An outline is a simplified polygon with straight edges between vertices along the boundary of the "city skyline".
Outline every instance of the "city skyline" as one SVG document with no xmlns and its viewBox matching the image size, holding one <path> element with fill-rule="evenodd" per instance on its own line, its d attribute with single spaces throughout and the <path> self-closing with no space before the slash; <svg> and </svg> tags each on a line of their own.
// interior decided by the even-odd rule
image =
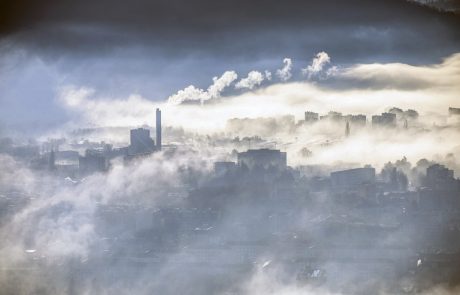
<svg viewBox="0 0 460 295">
<path fill-rule="evenodd" d="M 237 0 L 224 2 L 209 0 L 80 0 L 6 1 L 0 2 L 0 294 L 108 294 L 271 295 L 286 294 L 351 295 L 368 294 L 455 295 L 460 291 L 460 15 L 460 6 L 457 0 L 266 0 Z"/>
</svg>

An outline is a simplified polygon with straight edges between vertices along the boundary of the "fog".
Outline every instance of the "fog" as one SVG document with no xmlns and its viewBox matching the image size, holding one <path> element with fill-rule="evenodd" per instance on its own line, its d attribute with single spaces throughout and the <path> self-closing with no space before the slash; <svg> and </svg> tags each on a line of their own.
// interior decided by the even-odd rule
<svg viewBox="0 0 460 295">
<path fill-rule="evenodd" d="M 398 53 L 379 58 L 367 55 L 360 60 L 354 44 L 336 59 L 340 46 L 319 46 L 305 54 L 296 49 L 277 54 L 253 53 L 265 57 L 246 64 L 247 55 L 238 59 L 236 50 L 202 37 L 203 28 L 216 21 L 226 38 L 243 35 L 248 39 L 249 32 L 234 32 L 224 20 L 230 18 L 226 11 L 210 18 L 174 22 L 160 14 L 156 20 L 143 17 L 136 23 L 140 31 L 119 39 L 125 32 L 133 32 L 122 17 L 119 30 L 115 30 L 119 13 L 116 5 L 98 26 L 80 26 L 87 19 L 78 14 L 56 30 L 38 14 L 33 19 L 21 18 L 2 29 L 9 34 L 0 46 L 9 58 L 0 59 L 7 78 L 0 78 L 1 102 L 12 110 L 3 109 L 5 125 L 0 131 L 0 284 L 1 294 L 401 294 L 455 294 L 459 293 L 460 214 L 460 63 L 455 30 L 438 39 L 450 44 L 429 59 L 398 58 Z M 358 40 L 379 38 L 404 40 L 407 27 L 396 35 L 394 22 L 388 31 L 366 26 L 356 29 L 353 22 L 339 18 Z M 403 7 L 416 7 L 421 15 L 450 15 L 443 28 L 458 23 L 452 1 L 416 4 L 405 1 Z M 157 55 L 131 78 L 125 80 L 151 51 L 133 41 L 148 40 L 148 48 L 171 49 L 170 57 Z M 210 42 L 222 58 L 213 66 L 214 59 L 193 61 L 195 52 Z M 74 78 L 89 70 L 77 67 L 79 60 L 94 61 L 88 69 L 97 69 L 97 79 Z M 152 65 L 164 65 L 188 49 L 190 54 L 166 70 L 144 69 Z M 247 16 L 241 14 L 237 29 L 256 28 Z M 60 5 L 50 11 L 51 19 L 72 13 Z M 304 16 L 296 13 L 289 26 L 302 25 Z M 23 118 L 27 132 L 10 127 Z M 268 35 L 259 38 L 279 53 L 283 47 L 267 42 Z M 151 74 L 172 73 L 150 84 Z M 141 52 L 135 63 L 120 57 Z M 171 37 L 155 26 L 169 24 Z M 101 62 L 100 48 L 108 48 L 109 56 Z M 61 45 L 65 32 L 77 38 Z M 40 113 L 31 121 L 26 120 L 30 110 Z M 68 50 L 80 38 L 90 41 Z M 48 35 L 49 49 L 37 36 Z M 114 38 L 100 43 L 97 37 L 110 35 Z M 136 43 L 127 52 L 123 40 Z M 265 14 L 254 13 L 263 24 L 267 19 Z M 317 37 L 329 40 L 340 32 Z M 37 92 L 35 101 L 27 97 L 33 90 Z M 198 42 L 180 49 L 189 39 Z M 229 55 L 239 62 L 224 62 Z M 38 26 L 32 30 L 23 30 L 29 24 Z M 110 68 L 112 57 L 119 64 Z M 336 30 L 323 26 L 320 32 Z M 266 10 L 274 13 L 271 1 Z M 372 43 L 359 50 L 377 47 Z M 144 91 L 157 87 L 161 92 Z M 74 9 L 87 9 L 75 3 Z M 181 26 L 192 25 L 182 33 Z M 407 51 L 415 45 L 397 49 Z M 54 121 L 45 128 L 40 124 Z"/>
<path fill-rule="evenodd" d="M 149 212 L 161 206 L 183 206 L 181 196 L 184 192 L 183 174 L 179 170 L 184 167 L 190 170 L 196 170 L 192 177 L 199 182 L 200 175 L 209 170 L 210 158 L 193 156 L 186 153 L 180 157 L 175 157 L 173 161 L 166 161 L 160 155 L 128 167 L 116 163 L 108 174 L 91 175 L 77 183 L 68 178 L 62 179 L 33 172 L 8 156 L 1 156 L 2 170 L 0 181 L 2 192 L 2 203 L 7 206 L 3 210 L 1 229 L 2 244 L 0 249 L 2 265 L 1 288 L 5 294 L 28 294 L 99 293 L 98 289 L 91 289 L 91 276 L 78 283 L 83 285 L 73 287 L 69 281 L 74 276 L 72 263 L 98 265 L 97 260 L 112 246 L 100 230 L 96 214 L 101 207 L 115 203 L 128 208 L 141 208 Z M 125 230 L 134 227 L 127 231 L 121 233 L 120 239 L 128 239 L 136 230 L 136 215 L 128 216 L 119 226 Z M 105 293 L 110 294 L 115 281 L 111 281 L 99 287 Z M 166 188 L 168 192 L 173 189 L 177 197 L 167 199 L 163 192 Z M 98 266 L 102 269 L 113 267 L 109 263 Z M 136 210 L 127 214 L 139 214 Z M 90 270 L 97 275 L 98 269 Z"/>
<path fill-rule="evenodd" d="M 372 217 L 373 208 L 362 211 L 337 202 L 328 194 L 314 194 L 315 189 L 298 200 L 287 191 L 254 185 L 253 180 L 260 184 L 257 174 L 246 173 L 242 180 L 236 175 L 221 178 L 213 172 L 213 163 L 225 156 L 232 158 L 226 151 L 217 152 L 209 146 L 198 151 L 178 150 L 172 155 L 158 153 L 126 165 L 116 160 L 108 172 L 94 174 L 76 181 L 46 172 L 33 171 L 22 162 L 5 155 L 1 156 L 2 169 L 0 183 L 3 208 L 1 223 L 1 266 L 0 286 L 5 294 L 147 294 L 159 292 L 165 294 L 393 294 L 396 289 L 403 293 L 434 294 L 456 294 L 456 285 L 438 284 L 436 278 L 423 275 L 418 287 L 414 287 L 416 279 L 406 275 L 407 262 L 413 270 L 417 264 L 417 254 L 411 250 L 424 240 L 434 244 L 443 243 L 450 239 L 442 234 L 425 233 L 421 236 L 417 229 L 396 225 L 404 214 L 398 210 Z M 339 219 L 346 215 L 390 228 L 376 245 L 371 234 L 350 237 L 324 232 L 318 225 L 336 214 Z M 332 255 L 357 255 L 354 249 L 347 246 L 342 249 L 330 246 L 346 242 L 366 252 L 365 256 L 411 257 L 408 262 L 404 257 L 399 262 L 365 265 L 336 261 Z M 303 269 L 301 257 L 305 254 L 309 257 L 323 257 L 315 263 L 315 268 L 327 272 L 326 282 L 300 282 L 298 272 Z M 403 161 L 394 164 L 415 181 L 418 164 Z M 324 169 L 329 171 L 363 165 L 368 159 L 344 158 L 348 162 L 354 160 L 353 164 L 331 164 Z M 183 219 L 151 219 L 158 210 L 184 212 Z M 458 167 L 458 162 L 452 158 L 440 159 L 452 167 Z M 325 239 L 330 248 L 322 248 L 311 241 L 321 241 Z M 198 211 L 204 216 L 196 219 L 187 215 Z M 329 150 L 316 161 L 338 151 Z M 346 142 L 341 145 L 351 155 Z M 398 252 L 402 245 L 404 254 Z M 345 141 L 354 141 L 352 136 Z M 185 233 L 176 236 L 177 231 Z M 217 219 L 209 216 L 218 215 Z"/>
</svg>

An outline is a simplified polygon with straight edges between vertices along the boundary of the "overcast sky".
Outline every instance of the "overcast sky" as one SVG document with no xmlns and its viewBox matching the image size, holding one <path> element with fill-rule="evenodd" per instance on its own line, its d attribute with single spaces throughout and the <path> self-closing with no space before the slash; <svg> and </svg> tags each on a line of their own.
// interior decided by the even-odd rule
<svg viewBox="0 0 460 295">
<path fill-rule="evenodd" d="M 276 76 L 277 70 L 283 68 L 283 58 L 292 59 L 291 82 L 306 79 L 301 70 L 308 67 L 319 52 L 326 52 L 331 61 L 327 64 L 342 68 L 362 64 L 395 62 L 421 66 L 442 63 L 444 59 L 460 51 L 460 16 L 456 10 L 457 1 L 437 1 L 443 5 L 426 6 L 418 4 L 425 1 L 386 0 L 256 1 L 167 0 L 161 1 L 136 0 L 130 1 L 46 1 L 8 1 L 0 3 L 0 128 L 25 131 L 25 129 L 46 130 L 67 122 L 78 115 L 63 106 L 59 96 L 66 87 L 82 87 L 90 89 L 107 100 L 124 98 L 136 94 L 150 101 L 164 101 L 190 84 L 205 91 L 215 77 L 220 77 L 226 71 L 236 71 L 240 80 L 253 70 L 263 73 L 267 70 L 274 76 L 270 83 L 278 83 L 281 78 Z"/>
</svg>

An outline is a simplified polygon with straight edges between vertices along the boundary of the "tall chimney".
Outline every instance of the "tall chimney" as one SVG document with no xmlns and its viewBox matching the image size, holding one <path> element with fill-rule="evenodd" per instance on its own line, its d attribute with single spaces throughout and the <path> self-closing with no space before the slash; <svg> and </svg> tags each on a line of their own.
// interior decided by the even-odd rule
<svg viewBox="0 0 460 295">
<path fill-rule="evenodd" d="M 162 144 L 162 138 L 161 131 L 162 133 L 161 126 L 161 111 L 158 107 L 156 110 L 156 144 L 157 150 L 161 150 Z"/>
</svg>

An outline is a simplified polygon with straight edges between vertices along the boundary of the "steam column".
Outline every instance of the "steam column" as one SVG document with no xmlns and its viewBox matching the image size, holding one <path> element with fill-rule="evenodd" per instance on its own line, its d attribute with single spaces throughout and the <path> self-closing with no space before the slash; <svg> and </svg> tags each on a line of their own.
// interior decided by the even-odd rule
<svg viewBox="0 0 460 295">
<path fill-rule="evenodd" d="M 161 111 L 158 107 L 156 110 L 156 144 L 157 150 L 161 150 L 162 145 L 161 124 Z"/>
</svg>

